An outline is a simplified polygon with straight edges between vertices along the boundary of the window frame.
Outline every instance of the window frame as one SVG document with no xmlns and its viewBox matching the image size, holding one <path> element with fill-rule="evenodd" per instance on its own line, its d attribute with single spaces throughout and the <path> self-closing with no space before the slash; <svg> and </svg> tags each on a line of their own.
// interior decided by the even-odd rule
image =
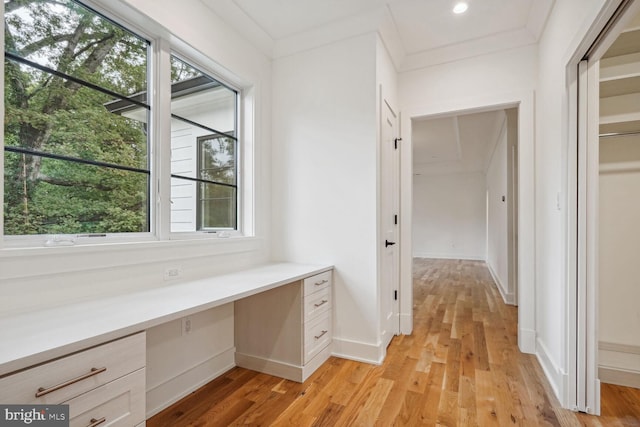
<svg viewBox="0 0 640 427">
<path fill-rule="evenodd" d="M 196 186 L 196 230 L 206 232 L 227 232 L 236 231 L 238 227 L 239 214 L 238 209 L 238 194 L 239 190 L 238 185 L 238 151 L 239 141 L 233 138 L 234 144 L 234 178 L 235 184 L 229 184 L 215 183 L 207 181 L 197 181 L 200 183 L 210 183 L 213 185 L 225 185 L 223 186 L 234 188 L 235 192 L 234 205 L 235 214 L 233 227 L 204 227 L 202 224 L 202 205 L 203 199 L 201 196 L 202 191 L 201 186 Z M 202 172 L 203 168 L 202 164 L 201 147 L 202 142 L 210 140 L 215 140 L 226 137 L 219 134 L 209 134 L 200 136 L 196 138 L 197 166 L 198 176 Z M 224 132 L 229 135 L 236 132 Z M 238 97 L 236 93 L 236 103 Z"/>
<path fill-rule="evenodd" d="M 33 249 L 53 247 L 86 246 L 91 247 L 122 243 L 143 243 L 228 238 L 253 238 L 253 226 L 246 230 L 244 225 L 256 223 L 252 213 L 244 210 L 247 203 L 251 206 L 255 205 L 253 187 L 247 193 L 245 188 L 245 173 L 254 176 L 255 170 L 247 171 L 247 167 L 254 167 L 253 162 L 247 162 L 245 156 L 244 126 L 254 129 L 255 123 L 243 121 L 246 106 L 245 97 L 249 97 L 249 108 L 255 106 L 255 94 L 246 92 L 239 84 L 234 84 L 215 70 L 224 70 L 223 74 L 233 76 L 228 70 L 214 60 L 176 37 L 144 15 L 134 13 L 134 20 L 126 12 L 130 11 L 128 6 L 118 6 L 96 0 L 81 0 L 76 2 L 147 41 L 148 45 L 147 79 L 148 95 L 147 103 L 151 107 L 148 116 L 148 155 L 149 181 L 148 204 L 149 232 L 98 233 L 93 235 L 64 234 L 4 235 L 4 209 L 0 221 L 0 249 Z M 186 232 L 171 232 L 170 193 L 171 178 L 170 157 L 170 130 L 171 104 L 171 93 L 170 59 L 172 55 L 192 65 L 235 92 L 236 102 L 234 113 L 236 148 L 236 229 L 199 230 Z M 4 137 L 0 143 L 0 196 L 4 202 Z M 4 125 L 4 96 L 1 121 Z M 251 200 L 245 200 L 248 194 Z M 231 77 L 239 82 L 239 78 Z"/>
</svg>

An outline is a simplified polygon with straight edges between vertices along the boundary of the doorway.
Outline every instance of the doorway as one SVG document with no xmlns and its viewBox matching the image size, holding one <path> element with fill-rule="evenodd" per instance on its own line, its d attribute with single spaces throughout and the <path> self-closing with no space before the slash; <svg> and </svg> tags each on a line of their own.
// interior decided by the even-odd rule
<svg viewBox="0 0 640 427">
<path fill-rule="evenodd" d="M 414 185 L 413 156 L 413 142 L 412 130 L 414 120 L 435 119 L 463 114 L 479 113 L 514 108 L 517 112 L 517 128 L 518 150 L 515 154 L 517 167 L 517 245 L 517 268 L 514 273 L 517 277 L 518 291 L 514 298 L 518 307 L 518 344 L 521 351 L 527 353 L 535 353 L 535 300 L 534 285 L 535 281 L 534 258 L 534 202 L 533 99 L 533 92 L 523 92 L 507 95 L 490 95 L 473 99 L 449 100 L 447 105 L 439 104 L 410 109 L 403 113 L 401 128 L 403 139 L 403 150 L 401 154 L 401 192 L 403 196 L 401 203 L 401 224 L 413 224 L 413 196 Z M 411 292 L 412 279 L 413 227 L 409 226 L 401 228 L 401 297 L 400 305 L 401 317 L 401 332 L 407 334 L 411 332 L 413 322 L 412 315 L 412 304 L 413 300 Z"/>
<path fill-rule="evenodd" d="M 516 275 L 517 255 L 516 247 L 517 231 L 517 173 L 517 108 L 510 108 L 468 113 L 460 113 L 434 118 L 414 118 L 412 123 L 413 165 L 413 257 L 484 261 L 504 302 L 516 306 L 517 279 Z"/>
</svg>

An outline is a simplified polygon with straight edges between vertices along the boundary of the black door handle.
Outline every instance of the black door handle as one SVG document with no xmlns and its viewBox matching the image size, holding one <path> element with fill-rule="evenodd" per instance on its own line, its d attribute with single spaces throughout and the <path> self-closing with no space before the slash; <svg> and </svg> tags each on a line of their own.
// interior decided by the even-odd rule
<svg viewBox="0 0 640 427">
<path fill-rule="evenodd" d="M 396 244 L 396 242 L 391 242 L 387 240 L 385 240 L 385 247 L 391 246 Z"/>
</svg>

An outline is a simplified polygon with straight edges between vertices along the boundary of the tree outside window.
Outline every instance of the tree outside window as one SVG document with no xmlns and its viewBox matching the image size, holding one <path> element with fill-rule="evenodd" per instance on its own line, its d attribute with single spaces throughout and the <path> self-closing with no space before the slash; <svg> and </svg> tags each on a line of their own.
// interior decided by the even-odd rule
<svg viewBox="0 0 640 427">
<path fill-rule="evenodd" d="M 114 99 L 135 98 L 135 94 L 147 93 L 147 70 L 149 42 L 75 1 L 5 0 L 5 24 L 4 235 L 134 232 L 150 231 L 149 165 L 147 131 L 149 105 L 145 96 L 133 99 L 145 113 L 136 119 L 110 113 L 104 105 Z"/>
<path fill-rule="evenodd" d="M 5 0 L 5 49 L 4 210 L 4 235 L 133 233 L 153 231 L 152 216 L 151 165 L 156 164 L 150 156 L 151 103 L 149 82 L 150 42 L 75 0 Z M 171 186 L 171 200 L 161 201 L 170 204 L 170 218 L 160 218 L 161 222 L 170 223 L 171 232 L 187 232 L 237 229 L 238 189 L 237 92 L 201 70 L 175 53 L 171 58 L 171 107 L 158 113 L 171 123 L 171 140 L 155 144 L 171 144 L 171 171 L 157 171 L 159 186 Z"/>
</svg>

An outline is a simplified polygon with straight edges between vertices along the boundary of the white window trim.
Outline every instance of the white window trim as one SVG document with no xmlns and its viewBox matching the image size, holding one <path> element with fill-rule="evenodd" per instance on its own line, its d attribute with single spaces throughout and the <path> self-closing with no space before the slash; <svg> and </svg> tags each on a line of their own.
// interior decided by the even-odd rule
<svg viewBox="0 0 640 427">
<path fill-rule="evenodd" d="M 4 236 L 4 215 L 0 215 L 0 258 L 11 257 L 24 253 L 41 255 L 55 253 L 99 252 L 119 250 L 123 244 L 128 248 L 152 249 L 158 245 L 163 247 L 173 241 L 177 247 L 182 247 L 192 241 L 194 246 L 200 247 L 204 243 L 214 244 L 220 251 L 220 245 L 245 242 L 246 250 L 254 250 L 259 239 L 255 237 L 255 178 L 254 128 L 255 88 L 222 66 L 179 39 L 146 16 L 124 3 L 98 0 L 80 0 L 86 5 L 151 42 L 151 54 L 149 68 L 149 96 L 152 107 L 149 143 L 150 166 L 151 170 L 150 179 L 151 231 L 138 233 L 108 233 L 93 236 L 68 234 L 50 235 Z M 171 170 L 170 159 L 171 121 L 161 119 L 171 115 L 170 58 L 172 53 L 188 62 L 238 92 L 236 118 L 238 175 L 237 180 L 237 230 L 170 232 L 170 203 L 164 202 L 171 199 L 170 190 Z M 4 138 L 0 145 L 0 197 L 4 201 Z M 4 128 L 4 101 L 0 113 L 0 123 Z M 0 85 L 0 90 L 4 91 L 4 80 Z M 0 38 L 4 46 L 4 31 Z M 4 4 L 0 7 L 4 15 Z M 1 69 L 4 76 L 4 64 Z M 229 252 L 238 252 L 236 248 Z"/>
</svg>

